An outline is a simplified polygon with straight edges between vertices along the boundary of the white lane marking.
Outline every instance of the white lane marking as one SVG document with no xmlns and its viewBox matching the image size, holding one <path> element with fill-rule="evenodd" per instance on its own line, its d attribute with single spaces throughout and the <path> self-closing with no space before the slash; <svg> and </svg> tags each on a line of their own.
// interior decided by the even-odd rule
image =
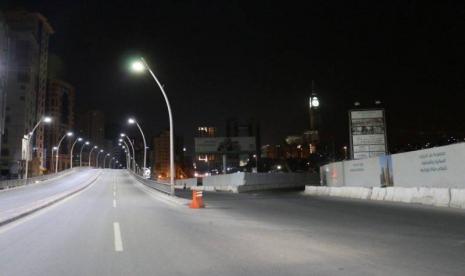
<svg viewBox="0 0 465 276">
<path fill-rule="evenodd" d="M 116 197 L 116 192 L 113 192 L 113 196 Z"/>
<path fill-rule="evenodd" d="M 120 226 L 118 222 L 114 222 L 113 224 L 114 234 L 114 247 L 116 252 L 122 252 L 123 250 L 123 245 L 121 235 Z"/>
<path fill-rule="evenodd" d="M 114 198 L 113 203 L 113 208 L 116 208 L 116 200 Z"/>
</svg>

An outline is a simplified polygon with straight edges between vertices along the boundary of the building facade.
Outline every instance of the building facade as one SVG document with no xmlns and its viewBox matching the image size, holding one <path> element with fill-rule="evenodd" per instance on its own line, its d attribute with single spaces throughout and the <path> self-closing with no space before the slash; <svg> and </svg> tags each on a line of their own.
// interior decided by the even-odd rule
<svg viewBox="0 0 465 276">
<path fill-rule="evenodd" d="M 8 28 L 5 21 L 2 13 L 0 11 L 0 157 L 2 150 L 2 140 L 4 132 L 5 119 L 6 97 L 6 84 L 8 73 L 9 49 L 9 45 Z"/>
<path fill-rule="evenodd" d="M 4 146 L 1 158 L 2 172 L 14 176 L 20 176 L 24 174 L 25 154 L 25 144 L 23 138 L 45 114 L 45 102 L 47 78 L 48 42 L 53 30 L 45 17 L 38 13 L 31 13 L 23 11 L 6 13 L 5 17 L 9 30 L 9 59 L 8 76 L 6 84 L 5 127 L 3 138 Z M 43 169 L 45 161 L 44 132 L 44 125 L 40 124 L 33 137 L 33 148 L 29 150 L 33 162 L 29 167 L 32 175 L 40 174 Z"/>
<path fill-rule="evenodd" d="M 170 134 L 168 130 L 165 130 L 153 139 L 153 149 L 152 178 L 157 179 L 165 180 L 170 178 Z M 175 178 L 186 178 L 189 174 L 184 165 L 184 152 L 183 141 L 181 137 L 174 136 L 174 140 L 175 168 L 176 169 L 175 174 L 176 172 Z"/>
<path fill-rule="evenodd" d="M 52 150 L 54 146 L 56 146 L 61 138 L 66 132 L 74 130 L 75 122 L 74 109 L 75 111 L 75 88 L 67 82 L 56 79 L 49 80 L 46 96 L 46 114 L 53 117 L 54 122 L 46 133 L 45 137 L 46 167 L 48 171 L 54 171 L 55 165 L 56 152 L 52 156 Z M 60 147 L 58 167 L 58 170 L 62 170 L 70 167 L 69 152 L 72 142 L 76 138 L 72 137 L 70 138 L 65 138 Z"/>
</svg>

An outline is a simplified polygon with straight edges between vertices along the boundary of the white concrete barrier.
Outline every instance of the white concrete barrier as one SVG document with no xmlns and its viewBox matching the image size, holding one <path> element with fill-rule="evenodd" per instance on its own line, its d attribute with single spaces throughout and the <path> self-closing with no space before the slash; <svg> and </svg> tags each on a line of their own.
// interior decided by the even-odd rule
<svg viewBox="0 0 465 276">
<path fill-rule="evenodd" d="M 180 179 L 176 180 L 176 188 L 182 188 L 186 187 L 187 188 L 195 186 L 197 186 L 197 178 L 189 178 L 185 179 Z"/>
<path fill-rule="evenodd" d="M 418 189 L 414 187 L 413 188 L 403 187 L 392 187 L 393 189 L 393 194 L 392 201 L 397 202 L 411 203 L 413 198 L 417 198 L 418 196 Z"/>
<path fill-rule="evenodd" d="M 394 187 L 386 187 L 385 190 L 386 188 L 386 193 L 384 199 L 386 201 L 393 201 L 394 197 Z"/>
<path fill-rule="evenodd" d="M 457 208 L 461 208 L 465 209 L 465 189 L 451 189 L 451 198 L 449 206 L 452 207 Z"/>
<path fill-rule="evenodd" d="M 371 188 L 363 187 L 338 187 L 316 186 L 306 186 L 304 193 L 309 195 L 341 197 L 349 198 L 384 201 L 388 201 L 410 203 L 416 203 L 441 207 L 446 207 L 465 208 L 465 189 L 432 188 L 426 187 L 415 188 L 399 187 L 389 187 L 385 188 L 375 187 Z"/>
<path fill-rule="evenodd" d="M 203 178 L 203 186 L 210 186 L 215 187 L 216 190 L 220 191 L 243 192 L 257 191 L 281 189 L 292 189 L 303 188 L 307 185 L 318 184 L 319 180 L 318 174 L 304 173 L 248 173 L 240 172 L 231 174 L 209 176 Z M 324 193 L 330 193 L 326 189 Z"/>
<path fill-rule="evenodd" d="M 371 188 L 361 187 L 337 187 L 315 186 L 306 186 L 304 193 L 309 195 L 326 196 L 345 197 L 349 198 L 364 199 L 369 199 L 371 195 Z"/>
<path fill-rule="evenodd" d="M 377 187 L 373 187 L 372 189 L 372 193 L 370 199 L 372 200 L 376 200 L 380 201 L 384 200 L 386 193 L 386 188 Z"/>
</svg>

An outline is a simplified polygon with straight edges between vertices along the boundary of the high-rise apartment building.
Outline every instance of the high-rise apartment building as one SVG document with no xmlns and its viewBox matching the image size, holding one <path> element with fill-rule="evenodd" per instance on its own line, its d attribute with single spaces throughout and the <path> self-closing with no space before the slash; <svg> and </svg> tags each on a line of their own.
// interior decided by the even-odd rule
<svg viewBox="0 0 465 276">
<path fill-rule="evenodd" d="M 6 12 L 5 17 L 8 26 L 9 46 L 9 57 L 8 76 L 6 84 L 7 95 L 6 100 L 5 129 L 3 138 L 4 144 L 2 157 L 2 172 L 8 171 L 8 175 L 24 175 L 24 159 L 22 139 L 26 133 L 30 132 L 36 123 L 45 113 L 45 102 L 47 79 L 47 68 L 49 36 L 53 34 L 53 30 L 45 17 L 38 13 L 32 13 L 24 11 Z M 33 162 L 29 167 L 33 173 L 41 170 L 45 162 L 44 133 L 44 127 L 42 123 L 37 129 L 33 138 L 33 149 L 28 150 L 32 154 Z"/>
</svg>

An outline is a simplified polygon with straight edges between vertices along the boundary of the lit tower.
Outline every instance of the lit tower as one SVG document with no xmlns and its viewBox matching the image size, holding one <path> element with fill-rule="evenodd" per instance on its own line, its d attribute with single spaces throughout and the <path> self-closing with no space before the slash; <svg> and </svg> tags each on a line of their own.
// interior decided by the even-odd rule
<svg viewBox="0 0 465 276">
<path fill-rule="evenodd" d="M 314 153 L 316 149 L 316 145 L 319 141 L 319 111 L 320 103 L 316 93 L 315 82 L 316 81 L 312 80 L 312 87 L 311 94 L 309 98 L 309 111 L 310 127 L 309 131 L 304 134 L 309 146 L 310 153 Z"/>
</svg>

